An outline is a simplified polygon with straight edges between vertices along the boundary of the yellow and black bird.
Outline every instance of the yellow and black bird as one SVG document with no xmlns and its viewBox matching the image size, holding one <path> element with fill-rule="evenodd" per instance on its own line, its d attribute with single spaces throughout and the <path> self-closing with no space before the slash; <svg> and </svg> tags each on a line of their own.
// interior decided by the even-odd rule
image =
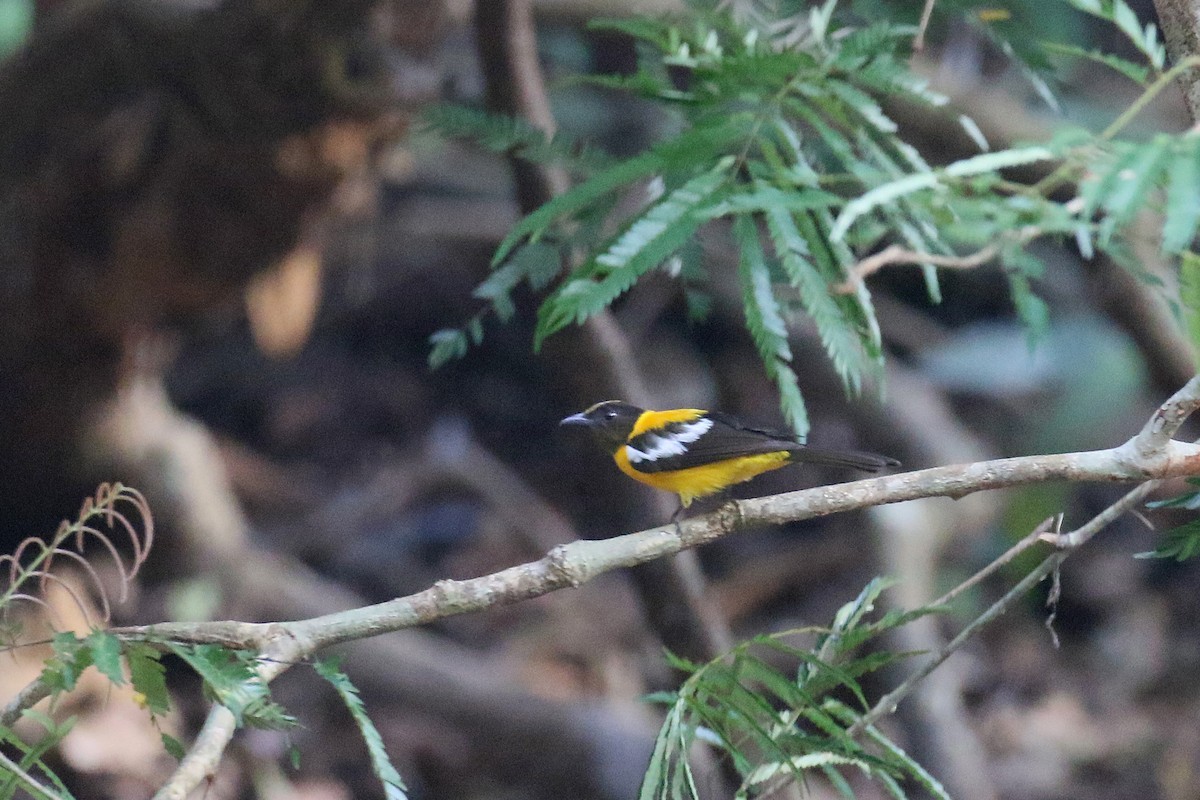
<svg viewBox="0 0 1200 800">
<path fill-rule="evenodd" d="M 808 447 L 788 434 L 749 426 L 726 414 L 699 409 L 645 410 L 621 401 L 604 401 L 562 420 L 560 424 L 587 427 L 626 475 L 645 484 L 680 495 L 681 511 L 696 499 L 715 493 L 769 471 L 797 462 L 831 465 L 875 472 L 900 463 L 891 458 L 868 453 L 837 451 Z"/>
</svg>

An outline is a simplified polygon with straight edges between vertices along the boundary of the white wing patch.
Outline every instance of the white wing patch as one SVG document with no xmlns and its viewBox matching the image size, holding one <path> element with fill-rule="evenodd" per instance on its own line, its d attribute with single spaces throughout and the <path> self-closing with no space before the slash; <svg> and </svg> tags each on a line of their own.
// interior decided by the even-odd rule
<svg viewBox="0 0 1200 800">
<path fill-rule="evenodd" d="M 702 418 L 690 423 L 677 424 L 672 431 L 664 434 L 648 433 L 641 437 L 644 443 L 643 448 L 639 449 L 629 445 L 625 446 L 626 456 L 631 464 L 656 461 L 674 456 L 680 456 L 687 452 L 687 445 L 696 441 L 713 426 L 713 420 L 706 418 Z"/>
</svg>

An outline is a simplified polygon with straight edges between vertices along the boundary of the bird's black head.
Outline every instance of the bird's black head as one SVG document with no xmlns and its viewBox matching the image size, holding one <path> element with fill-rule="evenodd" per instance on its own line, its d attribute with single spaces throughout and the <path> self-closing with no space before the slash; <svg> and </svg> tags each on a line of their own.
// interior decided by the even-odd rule
<svg viewBox="0 0 1200 800">
<path fill-rule="evenodd" d="M 592 406 L 586 410 L 563 419 L 561 425 L 581 426 L 589 429 L 600 444 L 609 452 L 614 452 L 626 442 L 643 410 L 637 407 L 621 401 L 605 401 Z"/>
</svg>

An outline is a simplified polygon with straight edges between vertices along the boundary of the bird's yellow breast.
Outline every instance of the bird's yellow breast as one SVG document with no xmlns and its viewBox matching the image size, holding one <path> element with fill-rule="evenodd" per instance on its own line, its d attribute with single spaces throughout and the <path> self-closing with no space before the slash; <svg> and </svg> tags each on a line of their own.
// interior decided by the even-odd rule
<svg viewBox="0 0 1200 800">
<path fill-rule="evenodd" d="M 683 506 L 689 506 L 694 499 L 715 493 L 725 488 L 786 465 L 792 455 L 789 451 L 783 450 L 734 458 L 680 470 L 651 473 L 637 471 L 631 464 L 623 446 L 614 453 L 614 459 L 619 469 L 630 477 L 652 487 L 677 493 Z"/>
</svg>

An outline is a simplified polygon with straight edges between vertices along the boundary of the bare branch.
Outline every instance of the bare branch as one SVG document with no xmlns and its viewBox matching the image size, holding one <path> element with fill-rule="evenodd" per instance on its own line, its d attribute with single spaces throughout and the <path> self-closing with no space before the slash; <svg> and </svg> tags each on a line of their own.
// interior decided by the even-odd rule
<svg viewBox="0 0 1200 800">
<path fill-rule="evenodd" d="M 51 688 L 39 678 L 27 685 L 14 697 L 8 703 L 0 713 L 0 727 L 11 728 L 21 716 L 24 710 L 33 706 L 50 696 Z"/>
<path fill-rule="evenodd" d="M 219 641 L 230 646 L 258 648 L 283 634 L 312 642 L 315 648 L 433 622 L 442 618 L 504 605 L 584 583 L 603 573 L 640 564 L 707 543 L 746 527 L 781 524 L 884 504 L 929 497 L 959 498 L 978 491 L 1053 481 L 1134 481 L 1200 475 L 1200 447 L 1168 438 L 1200 402 L 1200 378 L 1194 378 L 1159 409 L 1143 431 L 1124 445 L 1106 450 L 1019 457 L 941 467 L 727 503 L 715 512 L 681 522 L 608 539 L 575 541 L 555 548 L 541 559 L 478 578 L 440 581 L 425 591 L 380 604 L 294 622 L 263 624 L 228 622 L 189 624 L 164 624 L 114 629 L 114 633 L 133 638 L 164 638 L 189 642 Z"/>
<path fill-rule="evenodd" d="M 975 619 L 922 666 L 895 689 L 884 696 L 864 715 L 846 731 L 849 736 L 854 737 L 883 717 L 894 712 L 900 701 L 914 690 L 917 684 L 927 676 L 987 624 L 1001 615 L 1062 563 L 1068 555 L 1067 551 L 1058 551 L 1045 559 L 982 614 Z"/>
<path fill-rule="evenodd" d="M 565 587 L 576 587 L 606 572 L 643 563 L 704 544 L 749 526 L 789 522 L 900 501 L 939 496 L 958 498 L 977 491 L 1048 481 L 1134 481 L 1200 475 L 1200 447 L 1170 439 L 1185 417 L 1200 406 L 1200 379 L 1196 377 L 1160 407 L 1143 431 L 1120 447 L 1105 450 L 1001 459 L 925 470 L 728 503 L 706 516 L 605 540 L 583 540 L 555 547 L 542 559 L 471 580 L 443 580 L 423 592 L 376 605 L 292 622 L 261 624 L 230 622 L 157 625 L 112 629 L 125 639 L 170 639 L 183 642 L 212 642 L 257 649 L 263 660 L 259 673 L 265 681 L 323 647 L 536 597 Z M 891 710 L 923 679 L 986 624 L 998 616 L 1063 562 L 1072 550 L 1060 550 L 1052 554 L 904 682 L 885 697 L 849 731 L 856 735 Z M 234 729 L 227 711 L 215 707 L 199 739 L 156 800 L 183 797 L 213 770 Z M 1141 485 L 1069 536 L 1068 541 L 1083 541 L 1141 500 L 1149 490 Z"/>
<path fill-rule="evenodd" d="M 1154 0 L 1154 5 L 1157 12 L 1167 48 L 1173 61 L 1178 63 L 1190 57 L 1200 56 L 1200 6 L 1189 0 Z M 1200 123 L 1200 78 L 1194 75 L 1180 75 L 1180 80 L 1193 120 Z"/>
<path fill-rule="evenodd" d="M 1062 548 L 1045 559 L 982 614 L 975 619 L 908 678 L 878 701 L 869 711 L 847 730 L 848 735 L 855 736 L 884 716 L 894 712 L 898 703 L 914 690 L 918 684 L 987 624 L 1002 614 L 1043 579 L 1057 570 L 1077 545 L 1087 541 L 1099 531 L 1142 501 L 1159 482 L 1151 481 L 1134 489 L 1076 530 L 1065 534 L 1043 532 L 1048 523 L 1061 524 L 1061 516 L 1043 523 L 1001 558 L 1011 558 L 1037 540 L 1052 541 Z M 960 593 L 969 585 L 975 584 L 981 576 L 977 574 L 948 594 L 939 603 Z M 993 564 L 986 567 L 984 571 L 993 571 Z"/>
<path fill-rule="evenodd" d="M 967 590 L 975 586 L 1008 564 L 1023 552 L 1040 541 L 1047 541 L 1046 537 L 1059 534 L 1064 515 L 1060 513 L 1047 519 L 1031 532 L 979 571 L 932 603 L 933 606 L 944 606 Z M 1052 528 L 1055 533 L 1048 533 Z"/>
</svg>

